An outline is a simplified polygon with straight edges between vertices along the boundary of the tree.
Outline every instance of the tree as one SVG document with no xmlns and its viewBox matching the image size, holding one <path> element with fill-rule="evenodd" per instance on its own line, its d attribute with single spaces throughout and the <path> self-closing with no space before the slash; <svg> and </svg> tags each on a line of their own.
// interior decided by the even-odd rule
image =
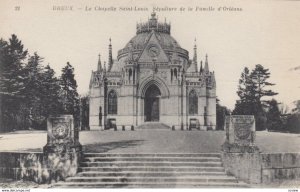
<svg viewBox="0 0 300 192">
<path fill-rule="evenodd" d="M 253 84 L 251 80 L 249 69 L 246 66 L 243 71 L 239 80 L 239 84 L 237 93 L 240 98 L 240 101 L 246 103 L 252 102 L 253 100 Z"/>
<path fill-rule="evenodd" d="M 77 83 L 74 76 L 74 69 L 71 64 L 68 61 L 67 64 L 62 70 L 62 74 L 60 78 L 60 83 L 61 91 L 60 95 L 62 106 L 62 112 L 65 114 L 72 114 L 74 117 L 75 122 L 75 126 L 79 125 L 80 114 L 80 110 L 79 97 L 77 90 Z"/>
<path fill-rule="evenodd" d="M 278 94 L 270 89 L 267 89 L 268 86 L 271 86 L 276 85 L 267 81 L 270 78 L 270 74 L 269 69 L 265 69 L 262 65 L 258 64 L 257 64 L 253 70 L 250 75 L 251 80 L 251 84 L 253 84 L 253 92 L 256 102 L 264 104 L 266 101 L 261 99 L 264 97 L 269 96 L 274 96 Z"/>
<path fill-rule="evenodd" d="M 283 122 L 281 118 L 281 113 L 278 106 L 278 102 L 274 99 L 272 99 L 272 100 L 268 102 L 269 108 L 268 106 L 267 119 L 267 129 L 269 130 L 278 131 L 282 131 L 283 129 Z"/>
<path fill-rule="evenodd" d="M 220 101 L 217 97 L 216 112 L 216 130 L 224 130 L 225 118 L 226 116 L 230 114 L 229 108 L 228 110 L 225 106 L 220 105 L 219 101 Z"/>
<path fill-rule="evenodd" d="M 86 94 L 86 96 L 82 96 L 80 99 L 81 103 L 80 101 L 81 115 L 81 130 L 89 130 L 89 98 Z"/>
<path fill-rule="evenodd" d="M 57 78 L 53 75 L 55 75 L 54 71 L 48 64 L 45 68 L 42 64 L 43 60 L 36 52 L 34 55 L 29 57 L 28 62 L 29 63 L 25 66 L 26 76 L 25 90 L 24 94 L 26 98 L 24 102 L 26 105 L 24 108 L 25 113 L 27 116 L 28 126 L 35 129 L 46 129 L 46 121 L 49 115 L 59 113 L 61 109 L 59 102 L 59 93 L 60 87 Z"/>
<path fill-rule="evenodd" d="M 256 130 L 262 130 L 266 129 L 267 118 L 265 110 L 267 106 L 265 100 L 262 100 L 263 97 L 273 96 L 279 94 L 267 88 L 270 86 L 273 86 L 274 84 L 268 82 L 270 75 L 269 69 L 265 69 L 262 65 L 258 64 L 249 74 L 249 70 L 246 66 L 243 71 L 240 79 L 237 93 L 240 99 L 236 101 L 235 108 L 233 111 L 233 114 L 244 115 L 254 115 L 256 120 Z"/>
<path fill-rule="evenodd" d="M 7 43 L 2 38 L 0 41 L 0 59 L 0 69 L 1 73 L 0 80 L 1 109 L 2 121 L 2 131 L 6 131 L 23 128 L 22 123 L 21 105 L 24 100 L 24 96 L 21 94 L 24 90 L 24 82 L 25 76 L 23 66 L 28 53 L 27 50 L 24 50 L 24 46 L 14 33 Z"/>
<path fill-rule="evenodd" d="M 300 113 L 300 100 L 296 100 L 298 101 L 294 101 L 295 106 L 296 107 L 292 109 L 292 112 L 295 113 Z"/>
<path fill-rule="evenodd" d="M 58 80 L 55 76 L 54 70 L 48 65 L 45 68 L 42 64 L 44 59 L 35 52 L 31 57 L 25 49 L 22 43 L 15 34 L 11 37 L 8 42 L 0 38 L 0 127 L 0 131 L 10 131 L 20 129 L 34 128 L 37 129 L 46 129 L 46 120 L 49 115 L 54 114 L 62 113 L 62 100 L 60 96 L 62 92 L 61 87 Z M 70 76 L 71 87 L 79 97 L 76 90 L 77 85 L 74 76 L 70 75 L 66 69 L 66 76 Z"/>
<path fill-rule="evenodd" d="M 250 76 L 250 72 L 248 68 L 246 66 L 243 71 L 239 80 L 238 90 L 237 93 L 240 98 L 240 100 L 237 100 L 236 104 L 235 105 L 235 109 L 233 110 L 233 114 L 246 115 L 252 115 L 254 112 L 254 105 L 253 107 L 254 101 L 254 91 L 253 89 L 255 88 L 251 80 Z"/>
<path fill-rule="evenodd" d="M 293 113 L 295 114 L 291 114 L 287 117 L 287 121 L 286 126 L 290 133 L 291 132 L 296 133 L 300 133 L 300 113 Z"/>
<path fill-rule="evenodd" d="M 43 105 L 46 110 L 45 109 L 44 114 L 47 118 L 50 115 L 54 115 L 60 113 L 62 110 L 62 106 L 60 102 L 60 98 L 59 93 L 60 95 L 60 89 L 59 80 L 55 77 L 55 73 L 53 69 L 48 65 L 44 68 L 44 72 L 42 78 L 43 87 L 42 85 L 43 98 L 42 101 L 43 101 Z"/>
<path fill-rule="evenodd" d="M 40 64 L 43 62 L 43 58 L 41 58 L 35 51 L 34 55 L 29 57 L 28 62 L 24 69 L 26 74 L 25 85 L 24 95 L 26 99 L 25 99 L 23 104 L 22 111 L 27 122 L 27 126 L 30 128 L 40 128 L 45 122 L 45 118 L 43 114 L 44 108 L 42 104 L 44 96 L 44 92 L 42 91 L 43 87 L 43 66 Z"/>
</svg>

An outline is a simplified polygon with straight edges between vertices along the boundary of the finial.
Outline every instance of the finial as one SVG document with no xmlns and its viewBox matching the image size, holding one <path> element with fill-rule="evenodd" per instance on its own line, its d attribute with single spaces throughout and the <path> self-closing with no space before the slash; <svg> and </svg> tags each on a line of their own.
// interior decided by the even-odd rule
<svg viewBox="0 0 300 192">
<path fill-rule="evenodd" d="M 98 62 L 98 66 L 97 71 L 102 71 L 101 58 L 100 52 L 98 56 L 99 57 Z"/>
<path fill-rule="evenodd" d="M 200 63 L 201 64 L 200 67 L 200 74 L 204 73 L 203 72 L 203 70 L 202 59 Z"/>
<path fill-rule="evenodd" d="M 194 44 L 195 42 L 194 47 L 194 51 L 193 62 L 195 65 L 195 69 L 196 73 L 198 70 L 196 64 L 197 66 L 197 50 L 196 41 L 196 37 L 194 41 L 195 41 Z"/>
<path fill-rule="evenodd" d="M 209 73 L 208 58 L 208 54 L 206 54 L 206 57 L 204 71 L 207 73 Z"/>
<path fill-rule="evenodd" d="M 156 14 L 154 11 L 151 13 L 151 17 L 154 18 L 155 18 Z"/>
<path fill-rule="evenodd" d="M 113 62 L 112 55 L 112 51 L 111 38 L 109 38 L 109 44 L 110 42 L 109 46 L 109 50 L 108 65 L 108 71 L 110 71 L 112 67 Z"/>
</svg>

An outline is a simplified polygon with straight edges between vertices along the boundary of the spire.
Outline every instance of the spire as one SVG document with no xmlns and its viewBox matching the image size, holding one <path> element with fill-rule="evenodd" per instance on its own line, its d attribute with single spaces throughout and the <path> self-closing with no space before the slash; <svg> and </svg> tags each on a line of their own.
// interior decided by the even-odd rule
<svg viewBox="0 0 300 192">
<path fill-rule="evenodd" d="M 109 38 L 109 51 L 108 66 L 108 70 L 109 72 L 111 68 L 113 63 L 112 56 L 112 51 L 111 38 Z"/>
<path fill-rule="evenodd" d="M 203 70 L 202 59 L 201 61 L 200 64 L 201 62 L 200 69 L 200 74 L 204 73 L 203 72 Z"/>
<path fill-rule="evenodd" d="M 205 64 L 204 71 L 205 73 L 209 73 L 208 60 L 208 55 L 206 54 Z"/>
<path fill-rule="evenodd" d="M 193 62 L 196 68 L 195 71 L 198 72 L 197 61 L 197 46 L 196 39 L 195 37 L 194 51 Z"/>
<path fill-rule="evenodd" d="M 102 70 L 101 57 L 100 59 L 101 55 L 99 53 L 98 57 L 99 56 L 98 62 L 98 66 L 97 71 L 102 71 Z"/>
</svg>

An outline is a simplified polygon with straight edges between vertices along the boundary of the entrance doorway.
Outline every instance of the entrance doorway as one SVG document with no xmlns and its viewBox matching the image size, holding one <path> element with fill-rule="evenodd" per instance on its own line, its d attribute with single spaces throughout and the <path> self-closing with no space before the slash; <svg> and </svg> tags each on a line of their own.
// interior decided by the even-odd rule
<svg viewBox="0 0 300 192">
<path fill-rule="evenodd" d="M 146 90 L 144 101 L 144 107 L 145 121 L 157 121 L 155 122 L 159 121 L 159 114 L 160 98 L 161 94 L 159 89 L 157 86 L 153 84 Z"/>
</svg>

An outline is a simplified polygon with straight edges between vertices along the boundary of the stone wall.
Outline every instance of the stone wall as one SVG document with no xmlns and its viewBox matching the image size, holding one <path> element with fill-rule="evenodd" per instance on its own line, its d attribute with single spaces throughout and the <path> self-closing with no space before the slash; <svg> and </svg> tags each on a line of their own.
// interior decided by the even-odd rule
<svg viewBox="0 0 300 192">
<path fill-rule="evenodd" d="M 43 176 L 48 178 L 48 171 L 43 164 L 43 153 L 29 153 L 7 152 L 1 152 L 0 155 L 0 176 L 3 178 L 9 178 L 17 180 L 19 179 L 32 180 L 39 183 L 43 180 Z"/>
<path fill-rule="evenodd" d="M 82 147 L 79 141 L 79 132 L 78 128 L 74 128 L 74 120 L 72 115 L 58 115 L 48 117 L 47 122 L 47 127 L 48 131 L 47 138 L 47 143 L 43 149 L 43 153 L 26 152 L 0 152 L 0 177 L 11 178 L 16 180 L 20 179 L 32 181 L 39 183 L 49 183 L 54 181 L 63 180 L 68 177 L 76 175 L 82 156 Z"/>
<path fill-rule="evenodd" d="M 223 165 L 227 174 L 232 175 L 233 175 L 238 178 L 238 179 L 250 184 L 257 184 L 261 183 L 261 164 L 260 153 L 232 153 L 224 152 L 223 151 L 222 156 Z"/>
<path fill-rule="evenodd" d="M 54 182 L 60 180 L 64 180 L 66 177 L 73 176 L 76 174 L 79 163 L 78 155 L 74 154 L 65 158 L 60 157 L 64 154 L 56 155 L 57 154 L 46 155 L 40 152 L 39 153 L 31 152 L 0 152 L 0 178 L 10 178 L 15 180 L 19 180 L 21 179 L 26 180 L 33 181 L 37 183 L 49 183 Z"/>
<path fill-rule="evenodd" d="M 268 184 L 269 183 L 278 181 L 282 180 L 299 179 L 300 177 L 300 153 L 276 153 L 272 154 L 261 154 L 262 183 Z"/>
<path fill-rule="evenodd" d="M 267 184 L 271 183 L 285 180 L 298 179 L 300 178 L 300 153 L 276 153 L 272 154 L 268 153 L 246 153 L 248 152 L 234 153 L 222 152 L 222 158 L 224 167 L 227 173 L 235 176 L 239 179 L 247 183 L 254 184 Z"/>
</svg>

